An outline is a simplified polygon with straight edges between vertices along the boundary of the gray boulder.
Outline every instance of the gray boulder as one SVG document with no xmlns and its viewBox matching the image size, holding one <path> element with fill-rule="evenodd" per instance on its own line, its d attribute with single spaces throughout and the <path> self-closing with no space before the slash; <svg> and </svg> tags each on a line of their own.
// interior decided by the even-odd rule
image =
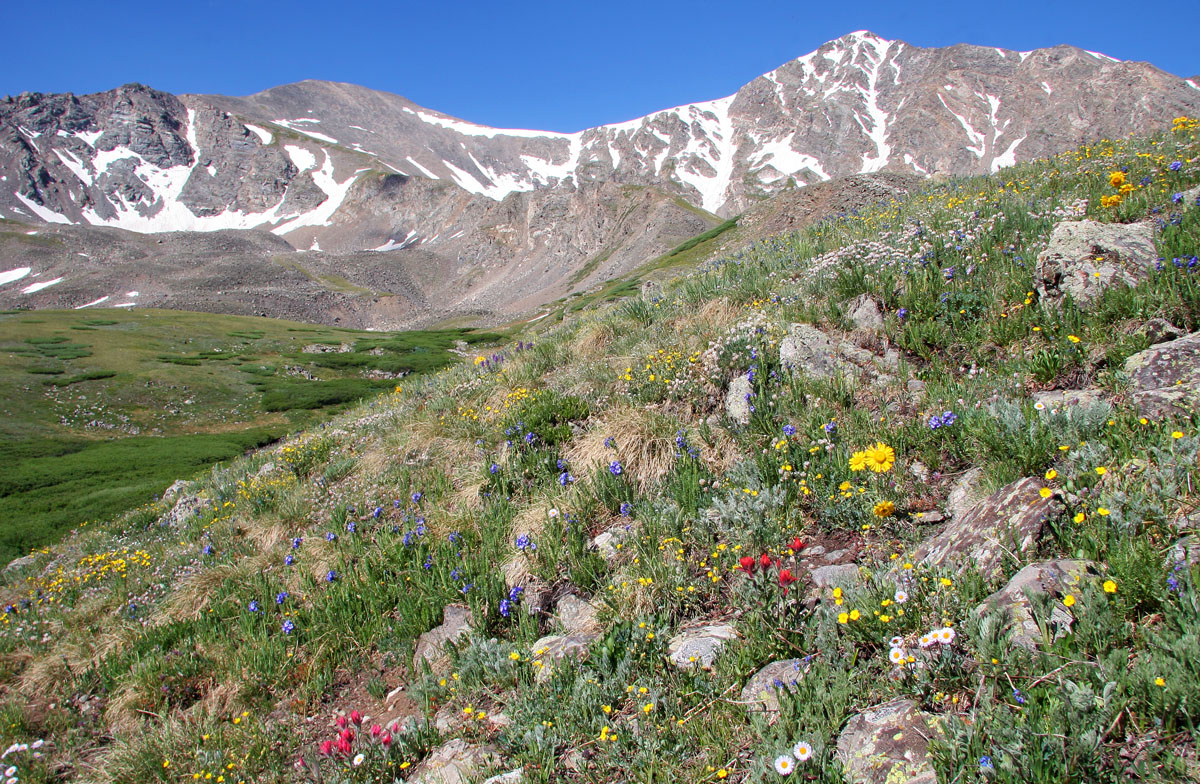
<svg viewBox="0 0 1200 784">
<path fill-rule="evenodd" d="M 836 350 L 828 335 L 810 324 L 792 324 L 789 333 L 780 343 L 780 362 L 786 368 L 801 371 L 814 378 L 830 378 L 840 371 L 849 371 L 852 366 L 838 361 Z"/>
<path fill-rule="evenodd" d="M 431 670 L 436 672 L 444 669 L 448 663 L 448 656 L 444 648 L 448 642 L 455 642 L 472 630 L 472 616 L 469 608 L 455 605 L 448 605 L 444 608 L 442 624 L 424 633 L 418 638 L 413 659 L 413 672 L 420 673 L 423 664 L 427 663 Z"/>
<path fill-rule="evenodd" d="M 848 781 L 854 784 L 935 784 L 937 779 L 928 754 L 929 740 L 942 736 L 942 729 L 938 717 L 920 711 L 915 701 L 899 699 L 872 708 L 851 718 L 837 739 L 837 753 Z"/>
<path fill-rule="evenodd" d="M 750 420 L 750 404 L 749 399 L 752 392 L 752 385 L 747 375 L 741 374 L 731 380 L 726 393 L 725 402 L 726 414 L 729 419 L 740 424 L 748 424 Z"/>
<path fill-rule="evenodd" d="M 499 764 L 501 756 L 493 746 L 475 746 L 460 738 L 449 741 L 436 749 L 420 763 L 414 767 L 408 779 L 409 784 L 469 784 L 469 782 L 478 781 L 486 770 Z"/>
<path fill-rule="evenodd" d="M 725 643 L 738 637 L 736 630 L 732 626 L 724 624 L 682 628 L 668 643 L 668 657 L 672 664 L 681 669 L 691 669 L 697 667 L 710 670 Z"/>
<path fill-rule="evenodd" d="M 768 721 L 773 722 L 777 719 L 780 708 L 778 693 L 784 690 L 790 691 L 803 677 L 807 667 L 802 659 L 788 659 L 767 664 L 748 680 L 742 690 L 740 699 L 750 713 L 762 712 L 767 715 Z"/>
<path fill-rule="evenodd" d="M 1145 279 L 1154 271 L 1158 256 L 1154 241 L 1154 229 L 1150 223 L 1121 224 L 1103 223 L 1087 220 L 1060 222 L 1052 231 L 1048 246 L 1038 257 L 1036 268 L 1036 286 L 1043 300 L 1057 302 L 1069 294 L 1077 306 L 1085 310 L 1092 307 L 1105 289 L 1118 285 L 1133 286 Z"/>
<path fill-rule="evenodd" d="M 1003 588 L 985 599 L 974 611 L 979 615 L 998 610 L 1007 610 L 1012 628 L 1011 642 L 1032 651 L 1044 639 L 1033 614 L 1027 592 L 1049 594 L 1057 596 L 1079 590 L 1082 580 L 1097 577 L 1096 565 L 1090 561 L 1061 559 L 1027 565 L 1015 574 Z M 1053 636 L 1057 637 L 1069 631 L 1073 618 L 1061 603 L 1056 601 L 1051 616 L 1047 622 Z"/>
<path fill-rule="evenodd" d="M 859 295 L 848 302 L 845 309 L 847 320 L 857 329 L 872 332 L 882 331 L 884 327 L 884 318 L 878 302 L 871 296 L 865 293 Z"/>
<path fill-rule="evenodd" d="M 1077 389 L 1073 390 L 1053 390 L 1037 392 L 1032 395 L 1035 404 L 1042 404 L 1039 413 L 1044 417 L 1056 412 L 1061 412 L 1073 407 L 1088 408 L 1108 405 L 1102 398 L 1102 392 L 1098 389 Z"/>
<path fill-rule="evenodd" d="M 556 617 L 560 626 L 568 635 L 585 634 L 597 634 L 601 629 L 597 614 L 597 608 L 592 604 L 574 595 L 564 595 L 558 602 L 556 606 Z"/>
<path fill-rule="evenodd" d="M 1153 346 L 1126 359 L 1124 369 L 1133 386 L 1134 403 L 1142 415 L 1155 419 L 1173 416 L 1189 416 L 1200 407 L 1200 332 L 1194 332 L 1183 337 Z"/>
<path fill-rule="evenodd" d="M 592 633 L 564 635 L 552 635 L 540 638 L 533 644 L 533 657 L 537 670 L 536 678 L 540 683 L 548 679 L 556 663 L 566 658 L 585 658 L 588 652 L 588 648 L 600 635 Z"/>
<path fill-rule="evenodd" d="M 196 515 L 200 514 L 211 507 L 211 501 L 198 495 L 184 493 L 177 496 L 172 508 L 159 519 L 160 525 L 170 528 L 175 528 L 180 526 Z"/>
<path fill-rule="evenodd" d="M 1040 536 L 1047 520 L 1059 513 L 1061 506 L 1054 497 L 1044 498 L 1039 493 L 1044 484 L 1035 478 L 1024 478 L 1002 488 L 947 524 L 941 531 L 922 542 L 911 557 L 912 562 L 926 565 L 957 564 L 960 570 L 973 565 L 986 575 L 999 571 L 1004 553 L 1018 553 L 1031 547 Z"/>
<path fill-rule="evenodd" d="M 986 482 L 981 468 L 975 467 L 966 471 L 956 481 L 947 498 L 946 505 L 946 514 L 952 518 L 959 518 L 979 504 L 987 497 Z"/>
</svg>

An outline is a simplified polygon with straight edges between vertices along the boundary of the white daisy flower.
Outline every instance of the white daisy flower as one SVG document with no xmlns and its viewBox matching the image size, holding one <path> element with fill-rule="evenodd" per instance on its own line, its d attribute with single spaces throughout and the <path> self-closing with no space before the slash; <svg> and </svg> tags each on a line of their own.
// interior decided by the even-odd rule
<svg viewBox="0 0 1200 784">
<path fill-rule="evenodd" d="M 940 636 L 939 641 L 944 645 L 952 643 L 956 635 L 955 631 L 949 627 L 945 627 L 940 630 Z"/>
<path fill-rule="evenodd" d="M 365 759 L 365 754 L 359 753 L 353 758 L 352 763 L 355 767 L 359 766 L 363 763 Z"/>
<path fill-rule="evenodd" d="M 795 765 L 794 759 L 788 755 L 784 754 L 777 757 L 774 761 L 774 767 L 777 773 L 782 776 L 790 775 Z"/>
<path fill-rule="evenodd" d="M 16 766 L 9 766 L 5 771 L 4 775 L 7 777 L 11 777 L 15 776 L 18 770 Z"/>
<path fill-rule="evenodd" d="M 903 638 L 898 635 L 891 638 L 889 642 L 891 648 L 899 648 L 903 647 Z"/>
<path fill-rule="evenodd" d="M 1034 408 L 1039 411 L 1044 410 L 1046 407 L 1045 403 L 1041 401 L 1037 401 L 1034 405 Z"/>
<path fill-rule="evenodd" d="M 919 645 L 922 649 L 926 649 L 932 646 L 936 641 L 931 634 L 927 634 L 919 637 Z"/>
<path fill-rule="evenodd" d="M 889 658 L 892 664 L 897 665 L 903 664 L 906 658 L 906 653 L 902 648 L 897 647 L 890 649 Z"/>
<path fill-rule="evenodd" d="M 797 762 L 804 762 L 811 758 L 813 751 L 811 746 L 806 741 L 798 741 L 793 748 L 793 753 L 795 756 Z"/>
<path fill-rule="evenodd" d="M 908 594 L 902 590 L 897 590 L 894 595 L 894 601 L 898 604 L 902 604 L 907 602 L 909 598 Z"/>
</svg>

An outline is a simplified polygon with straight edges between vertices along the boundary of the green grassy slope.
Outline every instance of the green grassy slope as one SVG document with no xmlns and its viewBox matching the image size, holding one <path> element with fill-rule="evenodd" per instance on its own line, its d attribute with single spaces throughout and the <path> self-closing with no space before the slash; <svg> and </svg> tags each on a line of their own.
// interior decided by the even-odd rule
<svg viewBox="0 0 1200 784">
<path fill-rule="evenodd" d="M 0 486 L 0 560 L 6 560 L 53 541 L 70 527 L 107 517 L 152 499 L 174 480 L 324 418 L 355 401 L 394 388 L 398 374 L 431 372 L 451 362 L 454 340 L 477 342 L 497 336 L 460 330 L 401 333 L 374 333 L 260 318 L 159 310 L 18 311 L 0 315 L 0 456 L 7 467 Z M 346 353 L 304 353 L 304 347 L 318 345 Z"/>
</svg>

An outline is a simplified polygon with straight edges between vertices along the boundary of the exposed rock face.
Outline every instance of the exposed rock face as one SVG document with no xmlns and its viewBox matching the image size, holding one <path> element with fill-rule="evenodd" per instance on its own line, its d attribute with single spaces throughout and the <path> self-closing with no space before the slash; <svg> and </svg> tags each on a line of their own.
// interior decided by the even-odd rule
<svg viewBox="0 0 1200 784">
<path fill-rule="evenodd" d="M 1124 370 L 1133 384 L 1135 404 L 1144 416 L 1155 419 L 1172 416 L 1188 416 L 1200 407 L 1200 331 L 1154 346 L 1125 359 Z"/>
<path fill-rule="evenodd" d="M 445 646 L 447 642 L 455 642 L 472 630 L 472 616 L 469 608 L 448 604 L 443 610 L 443 623 L 420 636 L 417 641 L 413 661 L 413 672 L 421 672 L 423 665 L 428 664 L 431 670 L 437 672 L 444 668 L 448 662 Z"/>
<path fill-rule="evenodd" d="M 741 693 L 741 702 L 747 706 L 749 712 L 766 712 L 769 721 L 774 721 L 780 709 L 778 693 L 782 690 L 790 690 L 802 679 L 807 667 L 802 659 L 788 659 L 767 664 L 748 680 Z"/>
<path fill-rule="evenodd" d="M 896 700 L 878 706 L 851 718 L 837 739 L 837 755 L 842 763 L 847 780 L 856 784 L 936 784 L 937 778 L 928 757 L 928 742 L 942 734 L 938 718 L 919 710 L 917 704 L 910 700 Z"/>
<path fill-rule="evenodd" d="M 1145 279 L 1154 271 L 1158 256 L 1154 243 L 1154 229 L 1150 223 L 1121 224 L 1101 223 L 1089 220 L 1063 221 L 1053 228 L 1047 249 L 1039 254 L 1036 268 L 1037 288 L 1042 296 L 1052 301 L 1070 296 L 1075 305 L 1086 310 L 1092 307 L 1105 289 L 1118 285 L 1133 286 Z"/>
<path fill-rule="evenodd" d="M 611 563 L 619 554 L 623 543 L 630 535 L 629 527 L 617 525 L 597 535 L 592 541 L 590 546 L 596 550 L 605 560 Z"/>
<path fill-rule="evenodd" d="M 977 614 L 998 610 L 1008 611 L 1012 627 L 1012 643 L 1031 650 L 1043 641 L 1042 633 L 1031 612 L 1031 606 L 1026 592 L 1050 594 L 1060 597 L 1064 594 L 1078 591 L 1083 580 L 1097 577 L 1096 565 L 1090 561 L 1062 559 L 1027 565 L 1014 575 L 1003 589 L 991 595 L 975 609 Z M 1069 631 L 1073 619 L 1061 603 L 1056 601 L 1051 616 L 1047 621 L 1049 633 L 1054 637 Z"/>
<path fill-rule="evenodd" d="M 1076 407 L 1090 408 L 1096 406 L 1104 406 L 1109 408 L 1102 398 L 1102 391 L 1098 389 L 1077 389 L 1073 390 L 1052 390 L 1033 393 L 1033 400 L 1043 406 L 1039 412 L 1044 416 Z"/>
<path fill-rule="evenodd" d="M 1043 499 L 1039 492 L 1043 485 L 1036 479 L 1024 478 L 1002 488 L 947 524 L 941 531 L 920 544 L 912 557 L 913 561 L 928 565 L 955 563 L 962 568 L 973 566 L 986 575 L 999 570 L 1005 552 L 1020 552 L 1030 547 L 1040 535 L 1045 523 L 1062 508 L 1053 497 Z"/>
<path fill-rule="evenodd" d="M 803 373 L 814 378 L 829 378 L 840 374 L 854 379 L 866 375 L 878 378 L 883 374 L 896 371 L 899 360 L 899 354 L 892 349 L 881 355 L 876 355 L 845 340 L 839 340 L 808 324 L 792 324 L 787 335 L 780 343 L 780 362 L 786 368 Z"/>
<path fill-rule="evenodd" d="M 716 624 L 681 629 L 668 643 L 668 657 L 675 666 L 681 669 L 691 669 L 697 667 L 710 670 L 725 643 L 738 637 L 736 630 L 728 624 Z"/>
</svg>

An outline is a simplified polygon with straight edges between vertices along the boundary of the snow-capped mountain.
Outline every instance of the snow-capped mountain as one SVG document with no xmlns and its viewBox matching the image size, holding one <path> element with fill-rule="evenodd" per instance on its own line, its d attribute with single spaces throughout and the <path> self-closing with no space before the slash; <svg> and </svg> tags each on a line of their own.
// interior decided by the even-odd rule
<svg viewBox="0 0 1200 784">
<path fill-rule="evenodd" d="M 346 84 L 306 80 L 246 97 L 165 94 L 137 84 L 85 96 L 24 94 L 0 101 L 0 217 L 18 221 L 110 227 L 143 233 L 251 229 L 273 232 L 297 249 L 345 252 L 421 249 L 451 260 L 463 276 L 471 265 L 513 265 L 570 278 L 579 266 L 609 251 L 618 222 L 612 186 L 649 187 L 664 194 L 645 217 L 680 232 L 705 226 L 699 212 L 672 205 L 671 196 L 716 216 L 731 216 L 779 190 L 858 173 L 887 172 L 927 176 L 987 173 L 1026 159 L 1050 155 L 1087 140 L 1149 130 L 1180 114 L 1200 114 L 1200 85 L 1141 63 L 1126 62 L 1067 46 L 1024 52 L 966 45 L 925 49 L 860 31 L 833 41 L 750 82 L 731 96 L 667 109 L 648 116 L 569 134 L 483 127 L 418 106 L 400 96 Z M 629 257 L 589 268 L 597 275 L 613 274 L 637 254 Z M 636 253 L 653 252 L 660 244 L 642 244 Z"/>
</svg>

